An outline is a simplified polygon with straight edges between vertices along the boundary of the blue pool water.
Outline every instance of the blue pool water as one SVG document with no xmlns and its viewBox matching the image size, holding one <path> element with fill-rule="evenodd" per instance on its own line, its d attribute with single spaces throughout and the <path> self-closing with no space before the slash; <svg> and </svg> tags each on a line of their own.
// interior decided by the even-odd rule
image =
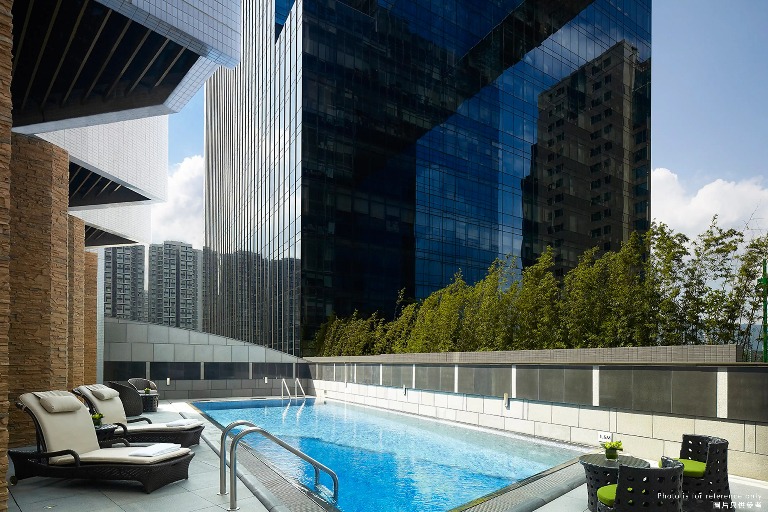
<svg viewBox="0 0 768 512">
<path fill-rule="evenodd" d="M 308 400 L 304 404 L 277 400 L 198 402 L 193 405 L 224 427 L 233 421 L 244 419 L 252 422 L 334 470 L 339 477 L 339 498 L 336 506 L 344 512 L 436 512 L 451 509 L 573 458 L 581 452 L 551 444 L 545 444 L 349 404 Z M 286 450 L 257 435 L 248 435 L 244 440 L 284 475 L 314 491 L 314 469 Z M 321 472 L 321 493 L 327 498 L 331 495 L 332 483 L 331 478 Z"/>
</svg>

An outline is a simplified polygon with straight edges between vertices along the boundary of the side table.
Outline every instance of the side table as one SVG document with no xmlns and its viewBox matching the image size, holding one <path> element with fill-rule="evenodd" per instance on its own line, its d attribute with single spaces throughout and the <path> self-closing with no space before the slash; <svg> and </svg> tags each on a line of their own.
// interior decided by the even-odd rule
<svg viewBox="0 0 768 512">
<path fill-rule="evenodd" d="M 606 459 L 603 453 L 597 454 L 589 454 L 580 456 L 579 461 L 584 467 L 586 475 L 588 496 L 588 507 L 591 512 L 596 512 L 597 508 L 597 498 L 596 494 L 598 489 L 603 486 L 617 483 L 619 465 L 642 468 L 649 468 L 650 464 L 646 461 L 629 455 L 619 455 L 618 460 Z"/>
<path fill-rule="evenodd" d="M 158 407 L 159 400 L 159 396 L 156 392 L 148 394 L 141 392 L 140 394 L 142 401 L 143 408 L 143 412 L 156 412 Z"/>
<path fill-rule="evenodd" d="M 107 440 L 113 436 L 116 429 L 119 426 L 115 424 L 102 424 L 94 427 L 97 435 L 97 439 L 100 443 Z"/>
</svg>

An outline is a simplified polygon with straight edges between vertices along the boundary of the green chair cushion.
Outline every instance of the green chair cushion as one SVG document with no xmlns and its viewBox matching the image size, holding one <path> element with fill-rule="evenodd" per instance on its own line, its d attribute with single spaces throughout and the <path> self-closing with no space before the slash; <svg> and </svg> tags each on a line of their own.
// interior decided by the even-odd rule
<svg viewBox="0 0 768 512">
<path fill-rule="evenodd" d="M 706 470 L 706 463 L 688 459 L 678 459 L 674 459 L 679 461 L 683 464 L 684 468 L 684 472 L 683 473 L 684 477 L 703 478 Z M 659 467 L 662 467 L 662 462 L 660 459 L 659 463 Z"/>
<path fill-rule="evenodd" d="M 597 493 L 597 497 L 599 501 L 609 507 L 613 507 L 615 501 L 617 489 L 617 484 L 611 484 L 598 488 Z"/>
</svg>

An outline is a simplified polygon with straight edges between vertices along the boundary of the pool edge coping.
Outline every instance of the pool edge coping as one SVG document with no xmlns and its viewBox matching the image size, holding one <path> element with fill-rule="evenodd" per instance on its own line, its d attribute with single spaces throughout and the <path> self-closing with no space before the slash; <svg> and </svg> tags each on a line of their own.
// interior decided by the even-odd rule
<svg viewBox="0 0 768 512">
<path fill-rule="evenodd" d="M 463 512 L 470 511 L 480 506 L 506 496 L 517 491 L 524 491 L 526 487 L 557 475 L 558 473 L 568 469 L 579 463 L 579 457 L 564 462 L 498 490 L 449 510 L 448 512 Z M 538 497 L 524 500 L 520 503 L 506 507 L 504 511 L 525 512 L 535 510 L 551 502 L 587 482 L 583 471 L 580 476 L 568 478 L 565 482 L 555 483 L 548 487 L 544 494 L 539 493 Z"/>
</svg>

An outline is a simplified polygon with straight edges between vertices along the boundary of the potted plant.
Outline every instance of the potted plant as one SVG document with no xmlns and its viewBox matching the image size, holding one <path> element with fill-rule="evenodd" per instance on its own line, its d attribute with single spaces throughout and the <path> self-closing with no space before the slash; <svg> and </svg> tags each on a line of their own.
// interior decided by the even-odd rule
<svg viewBox="0 0 768 512">
<path fill-rule="evenodd" d="M 605 442 L 601 444 L 605 451 L 605 455 L 606 459 L 613 460 L 618 459 L 618 451 L 623 451 L 622 441 L 611 441 L 609 442 Z"/>
<path fill-rule="evenodd" d="M 91 415 L 94 426 L 94 427 L 98 427 L 102 425 L 102 419 L 104 415 L 100 413 L 95 413 Z"/>
<path fill-rule="evenodd" d="M 151 389 L 149 387 L 145 387 L 147 388 L 144 388 L 144 392 L 147 396 L 148 395 L 151 393 Z"/>
</svg>

